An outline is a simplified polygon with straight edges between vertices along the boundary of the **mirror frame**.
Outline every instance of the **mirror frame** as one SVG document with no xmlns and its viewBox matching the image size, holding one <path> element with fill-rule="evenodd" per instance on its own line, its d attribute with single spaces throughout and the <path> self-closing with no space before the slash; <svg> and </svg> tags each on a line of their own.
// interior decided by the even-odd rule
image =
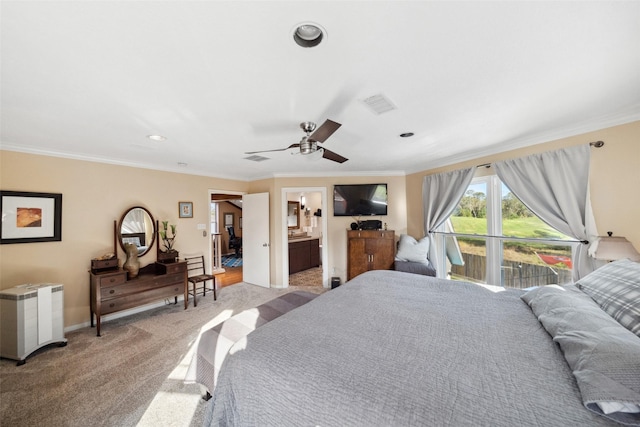
<svg viewBox="0 0 640 427">
<path fill-rule="evenodd" d="M 149 216 L 152 227 L 151 238 L 151 242 L 147 246 L 146 250 L 138 255 L 139 258 L 149 253 L 153 247 L 155 243 L 157 233 L 155 220 L 153 216 L 148 209 L 141 206 L 133 206 L 125 211 L 121 217 L 118 223 L 117 228 L 117 237 L 118 243 L 121 249 L 125 252 L 124 244 L 122 240 L 122 225 L 125 218 L 130 212 L 136 209 L 141 209 Z"/>
<path fill-rule="evenodd" d="M 300 227 L 300 202 L 294 201 L 288 201 L 287 204 L 287 221 L 288 229 L 290 230 L 295 229 L 299 229 Z M 293 215 L 289 215 L 289 210 L 291 205 L 295 206 L 296 218 L 296 225 L 294 226 L 289 226 L 288 223 L 288 218 Z"/>
</svg>

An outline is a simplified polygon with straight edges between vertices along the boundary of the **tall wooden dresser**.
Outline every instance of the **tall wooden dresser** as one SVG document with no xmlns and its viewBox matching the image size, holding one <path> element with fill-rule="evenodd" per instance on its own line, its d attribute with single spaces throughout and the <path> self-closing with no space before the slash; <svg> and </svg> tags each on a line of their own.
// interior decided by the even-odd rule
<svg viewBox="0 0 640 427">
<path fill-rule="evenodd" d="M 388 270 L 393 268 L 395 253 L 395 234 L 393 230 L 347 230 L 348 244 L 348 252 L 347 281 L 360 274 L 370 270 Z"/>
</svg>

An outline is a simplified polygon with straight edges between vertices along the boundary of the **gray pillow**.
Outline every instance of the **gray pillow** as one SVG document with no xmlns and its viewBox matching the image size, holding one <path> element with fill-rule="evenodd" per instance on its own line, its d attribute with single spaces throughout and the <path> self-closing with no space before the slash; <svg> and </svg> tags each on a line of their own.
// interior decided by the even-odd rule
<svg viewBox="0 0 640 427">
<path fill-rule="evenodd" d="M 640 410 L 640 339 L 626 329 L 604 311 L 587 295 L 583 293 L 573 285 L 563 286 L 550 285 L 534 289 L 522 295 L 522 299 L 528 304 L 542 325 L 560 346 L 566 360 L 576 379 L 585 407 L 598 414 L 624 424 L 640 426 L 640 413 L 624 412 L 630 410 Z M 610 412 L 607 408 L 612 406 L 627 408 Z"/>
<path fill-rule="evenodd" d="M 415 238 L 401 233 L 398 244 L 398 250 L 396 256 L 396 261 L 402 261 L 417 262 L 425 264 L 429 264 L 428 258 L 429 246 L 429 238 L 425 237 L 418 241 Z"/>
<path fill-rule="evenodd" d="M 634 262 L 628 259 L 624 259 L 608 263 L 576 282 L 577 287 L 588 295 L 607 313 L 615 319 L 622 325 L 640 337 L 640 263 Z"/>
</svg>

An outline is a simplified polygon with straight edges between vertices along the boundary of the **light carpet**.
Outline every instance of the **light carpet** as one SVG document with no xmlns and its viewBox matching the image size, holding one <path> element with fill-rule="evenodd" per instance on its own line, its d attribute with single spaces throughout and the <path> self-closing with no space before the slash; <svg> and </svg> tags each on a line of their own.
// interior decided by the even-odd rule
<svg viewBox="0 0 640 427">
<path fill-rule="evenodd" d="M 240 283 L 220 289 L 216 302 L 210 294 L 198 297 L 198 306 L 194 308 L 191 303 L 186 311 L 182 303 L 170 304 L 114 320 L 102 321 L 102 337 L 96 337 L 94 328 L 86 327 L 66 334 L 69 343 L 65 348 L 53 347 L 38 351 L 22 366 L 16 366 L 15 361 L 0 359 L 0 425 L 5 426 L 162 426 L 201 426 L 206 405 L 199 384 L 185 384 L 183 380 L 200 333 L 244 310 L 261 304 L 285 293 L 302 289 L 294 286 L 284 289 L 269 289 Z M 321 287 L 303 287 L 307 291 L 321 293 L 326 290 Z"/>
</svg>

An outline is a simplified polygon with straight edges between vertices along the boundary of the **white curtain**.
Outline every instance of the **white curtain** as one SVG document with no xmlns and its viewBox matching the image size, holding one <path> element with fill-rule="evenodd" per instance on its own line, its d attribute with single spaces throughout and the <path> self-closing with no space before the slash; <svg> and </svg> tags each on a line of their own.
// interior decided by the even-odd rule
<svg viewBox="0 0 640 427">
<path fill-rule="evenodd" d="M 146 229 L 145 225 L 147 216 L 145 211 L 142 209 L 136 208 L 129 211 L 122 222 L 121 233 L 143 233 Z"/>
<path fill-rule="evenodd" d="M 574 282 L 594 270 L 596 266 L 592 258 L 588 257 L 588 242 L 594 240 L 597 235 L 589 197 L 589 185 L 590 145 L 584 145 L 537 154 L 521 158 L 493 163 L 497 174 L 504 184 L 535 214 L 549 225 L 562 233 L 582 242 L 574 252 L 573 263 L 573 276 Z"/>
<path fill-rule="evenodd" d="M 424 226 L 425 235 L 429 236 L 430 243 L 429 250 L 429 259 L 438 272 L 438 277 L 443 277 L 443 272 L 439 271 L 441 261 L 442 251 L 438 250 L 433 232 L 449 217 L 456 207 L 463 196 L 473 178 L 475 172 L 475 168 L 470 168 L 433 175 L 425 176 L 423 180 L 423 194 Z"/>
</svg>

